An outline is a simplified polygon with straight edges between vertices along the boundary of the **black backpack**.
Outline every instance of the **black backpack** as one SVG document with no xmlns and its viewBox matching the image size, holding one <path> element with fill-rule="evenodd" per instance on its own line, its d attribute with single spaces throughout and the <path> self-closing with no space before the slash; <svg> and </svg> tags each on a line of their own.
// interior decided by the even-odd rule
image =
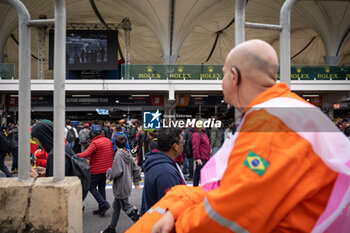
<svg viewBox="0 0 350 233">
<path fill-rule="evenodd" d="M 16 128 L 14 129 L 13 129 L 9 132 L 8 137 L 11 149 L 15 149 L 18 148 L 18 129 Z"/>
<path fill-rule="evenodd" d="M 112 139 L 111 138 L 111 131 L 109 127 L 105 126 L 102 127 L 102 128 L 104 132 L 106 138 Z"/>
<path fill-rule="evenodd" d="M 11 149 L 10 142 L 9 138 L 2 133 L 0 133 L 0 152 L 5 154 L 11 152 Z"/>
<path fill-rule="evenodd" d="M 187 158 L 191 158 L 193 157 L 192 142 L 192 137 L 194 133 L 198 133 L 200 135 L 200 139 L 202 140 L 202 136 L 201 133 L 197 132 L 195 132 L 189 131 L 185 143 L 185 153 Z"/>
<path fill-rule="evenodd" d="M 90 167 L 86 159 L 83 158 L 74 153 L 71 149 L 66 147 L 66 151 L 65 152 L 66 158 L 70 163 L 71 170 L 69 172 L 69 176 L 76 176 L 81 180 L 82 188 L 82 195 L 83 201 L 87 195 L 88 192 L 90 187 Z"/>
<path fill-rule="evenodd" d="M 71 143 L 74 142 L 76 137 L 75 138 L 75 133 L 73 127 L 69 128 L 71 129 L 67 128 L 68 132 L 67 130 L 67 137 L 66 135 L 67 142 Z"/>
</svg>

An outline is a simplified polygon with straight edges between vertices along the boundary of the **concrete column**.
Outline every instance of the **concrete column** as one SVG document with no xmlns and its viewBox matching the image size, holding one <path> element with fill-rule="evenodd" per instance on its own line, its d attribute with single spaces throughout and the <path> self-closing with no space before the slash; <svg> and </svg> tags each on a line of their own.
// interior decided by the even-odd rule
<svg viewBox="0 0 350 233">
<path fill-rule="evenodd" d="M 165 54 L 162 56 L 165 64 L 168 65 L 174 65 L 176 63 L 177 55 L 171 55 Z"/>
<path fill-rule="evenodd" d="M 170 105 L 168 100 L 168 96 L 164 95 L 164 114 L 168 116 L 172 113 L 170 113 L 170 109 L 169 107 Z M 166 123 L 167 125 L 169 121 L 169 117 L 166 117 L 164 118 Z"/>
<path fill-rule="evenodd" d="M 38 31 L 38 71 L 37 78 L 41 80 L 45 79 L 45 71 L 44 67 L 45 57 L 45 44 L 46 28 L 39 28 Z"/>
<path fill-rule="evenodd" d="M 333 66 L 337 66 L 343 57 L 344 56 L 324 56 L 324 58 L 326 65 Z"/>
<path fill-rule="evenodd" d="M 290 80 L 291 72 L 291 64 L 290 57 L 291 59 L 290 52 L 291 48 L 290 43 L 290 29 L 291 21 L 290 17 L 292 8 L 294 5 L 298 0 L 286 0 L 281 9 L 280 14 L 280 24 L 282 27 L 282 29 L 280 33 L 280 81 L 286 83 L 290 88 L 291 84 L 291 78 Z"/>
<path fill-rule="evenodd" d="M 235 46 L 236 46 L 245 41 L 245 12 L 246 0 L 236 0 L 235 3 Z"/>
<path fill-rule="evenodd" d="M 246 0 L 236 0 L 235 5 L 235 46 L 236 46 L 245 41 L 245 12 Z M 242 114 L 236 108 L 235 109 L 235 124 L 238 125 L 240 121 L 241 120 L 237 118 Z"/>
<path fill-rule="evenodd" d="M 130 19 L 128 17 L 124 17 L 122 21 L 122 28 L 124 29 L 125 37 L 125 77 L 123 78 L 127 79 L 130 79 L 130 39 L 131 23 Z"/>
<path fill-rule="evenodd" d="M 54 123 L 54 156 L 54 180 L 58 181 L 63 179 L 65 175 L 65 130 L 65 93 L 66 59 L 66 13 L 65 0 L 55 0 L 55 33 L 54 56 Z"/>
</svg>

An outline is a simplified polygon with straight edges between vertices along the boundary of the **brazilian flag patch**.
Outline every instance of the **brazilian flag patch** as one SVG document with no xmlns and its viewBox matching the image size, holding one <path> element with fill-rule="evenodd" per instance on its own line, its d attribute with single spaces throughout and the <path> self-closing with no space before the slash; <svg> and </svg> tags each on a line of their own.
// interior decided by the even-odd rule
<svg viewBox="0 0 350 233">
<path fill-rule="evenodd" d="M 254 172 L 258 174 L 259 176 L 263 176 L 269 165 L 269 162 L 257 154 L 250 150 L 244 162 L 244 165 Z"/>
</svg>

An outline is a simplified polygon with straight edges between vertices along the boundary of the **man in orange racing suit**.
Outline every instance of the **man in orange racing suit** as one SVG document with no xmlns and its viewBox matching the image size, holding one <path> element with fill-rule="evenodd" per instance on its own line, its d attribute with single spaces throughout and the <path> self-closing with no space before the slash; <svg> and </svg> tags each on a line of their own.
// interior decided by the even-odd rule
<svg viewBox="0 0 350 233">
<path fill-rule="evenodd" d="M 311 232 L 320 216 L 325 210 L 338 174 L 329 168 L 333 166 L 326 160 L 345 155 L 350 162 L 350 154 L 344 150 L 350 148 L 348 141 L 321 111 L 290 91 L 287 85 L 283 83 L 277 84 L 278 58 L 273 48 L 268 44 L 260 40 L 251 40 L 238 45 L 228 54 L 223 69 L 224 77 L 222 83 L 225 102 L 231 104 L 242 113 L 242 119 L 235 134 L 230 136 L 215 156 L 210 159 L 201 172 L 201 187 L 175 186 L 136 223 L 126 232 L 150 232 L 154 233 L 177 232 L 221 232 Z"/>
</svg>

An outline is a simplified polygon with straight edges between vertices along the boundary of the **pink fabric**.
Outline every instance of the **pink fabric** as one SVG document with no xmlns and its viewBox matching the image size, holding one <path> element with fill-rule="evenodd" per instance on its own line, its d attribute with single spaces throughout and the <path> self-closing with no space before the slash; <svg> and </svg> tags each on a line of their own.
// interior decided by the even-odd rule
<svg viewBox="0 0 350 233">
<path fill-rule="evenodd" d="M 208 180 L 212 177 L 216 177 L 217 175 L 216 169 L 217 165 L 216 163 L 216 159 L 210 159 L 206 164 L 204 168 L 201 169 L 205 169 L 205 172 L 202 172 L 201 175 L 201 181 L 204 182 Z"/>
<path fill-rule="evenodd" d="M 350 179 L 349 177 L 342 174 L 339 174 L 339 175 L 335 183 L 329 200 L 326 209 L 318 220 L 315 226 L 319 225 L 331 216 L 337 209 L 340 205 L 343 199 L 350 184 Z"/>
<path fill-rule="evenodd" d="M 350 227 L 349 214 L 350 206 L 348 205 L 347 205 L 342 212 L 336 219 L 327 229 L 325 232 L 326 233 L 347 233 L 350 231 Z"/>
<path fill-rule="evenodd" d="M 346 166 L 350 168 L 350 160 L 344 164 L 346 165 Z"/>
<path fill-rule="evenodd" d="M 207 192 L 211 190 L 213 190 L 219 187 L 220 185 L 220 181 L 214 181 L 216 182 L 207 183 L 201 186 L 205 192 Z"/>
<path fill-rule="evenodd" d="M 227 167 L 227 164 L 232 151 L 234 147 L 235 141 L 238 135 L 239 134 L 235 134 L 233 135 L 231 134 L 230 136 L 224 143 L 217 153 L 215 153 L 201 170 L 201 187 L 207 192 L 214 189 L 218 188 L 220 185 L 220 181 Z M 243 122 L 243 119 L 242 122 L 239 126 L 237 132 L 240 129 Z"/>
<path fill-rule="evenodd" d="M 207 192 L 220 186 L 218 181 L 210 182 L 205 182 L 203 181 L 208 181 L 213 177 L 217 177 L 216 166 L 217 168 L 216 159 L 210 159 L 202 169 L 201 172 L 201 180 L 203 184 L 203 185 L 200 186 Z M 205 169 L 204 171 L 202 170 Z"/>
</svg>

